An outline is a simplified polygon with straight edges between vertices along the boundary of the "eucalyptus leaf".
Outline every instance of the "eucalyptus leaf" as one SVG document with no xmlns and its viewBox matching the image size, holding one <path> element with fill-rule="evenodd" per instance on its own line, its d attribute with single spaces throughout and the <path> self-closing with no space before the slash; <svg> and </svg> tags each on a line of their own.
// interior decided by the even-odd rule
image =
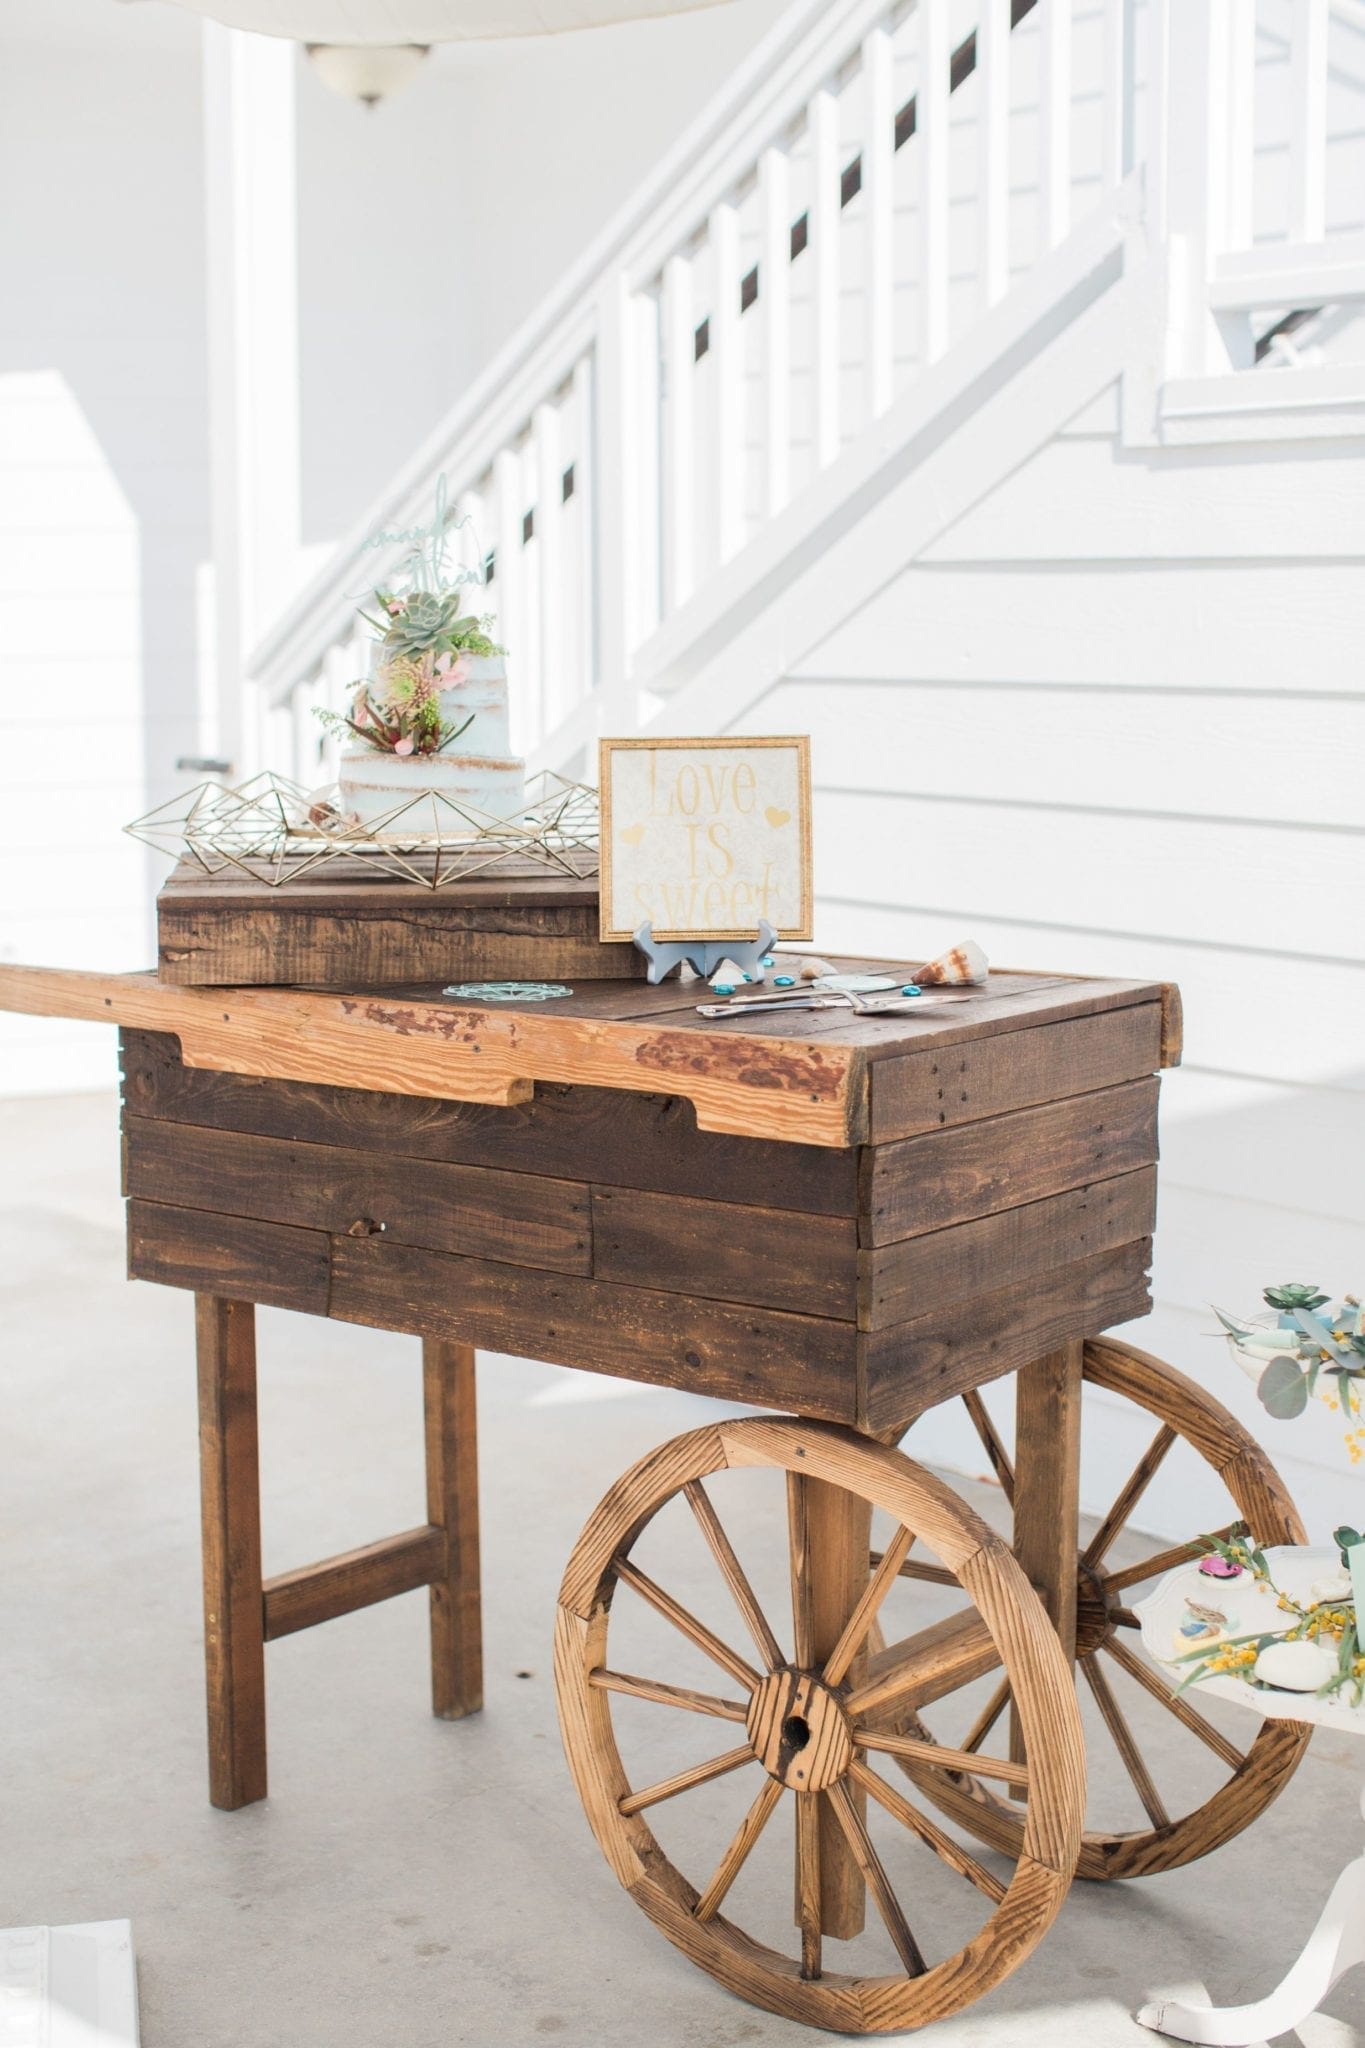
<svg viewBox="0 0 1365 2048">
<path fill-rule="evenodd" d="M 1291 1358 L 1275 1358 L 1269 1362 L 1258 1383 L 1258 1395 L 1269 1414 L 1278 1419 L 1293 1419 L 1304 1412 L 1308 1401 L 1308 1389 L 1305 1376 L 1298 1363 Z"/>
</svg>

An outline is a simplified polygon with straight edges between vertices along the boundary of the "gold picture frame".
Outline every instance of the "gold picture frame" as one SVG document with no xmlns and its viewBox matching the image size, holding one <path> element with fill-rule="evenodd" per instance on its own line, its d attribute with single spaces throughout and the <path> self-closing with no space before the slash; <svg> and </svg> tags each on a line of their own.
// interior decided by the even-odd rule
<svg viewBox="0 0 1365 2048">
<path fill-rule="evenodd" d="M 630 940 L 645 921 L 659 941 L 721 941 L 752 936 L 765 915 L 781 940 L 810 940 L 813 935 L 813 902 L 810 744 L 808 735 L 604 738 L 599 741 L 599 796 L 601 819 L 599 935 L 604 942 Z M 699 764 L 695 771 L 696 802 L 690 809 L 682 800 L 687 763 L 673 760 L 665 801 L 661 809 L 657 759 L 691 753 L 767 754 L 780 749 L 792 757 L 789 765 L 766 759 L 762 778 L 751 763 L 746 781 L 738 764 Z M 769 829 L 761 851 L 779 856 L 782 871 L 774 883 L 767 859 L 761 880 L 744 868 L 760 817 Z M 640 850 L 649 835 L 662 863 L 653 886 L 640 875 Z M 647 806 L 642 788 L 617 791 L 617 763 L 638 783 L 640 757 L 647 757 Z M 738 861 L 729 834 L 738 821 L 744 841 L 744 858 Z M 633 814 L 629 826 L 620 825 L 622 794 Z M 656 922 L 650 905 L 655 901 L 670 922 Z M 714 915 L 728 892 L 729 918 Z M 686 862 L 687 874 L 667 874 L 670 860 L 676 869 Z M 705 827 L 708 837 L 699 854 L 698 835 Z M 618 843 L 626 832 L 640 835 L 628 843 Z M 698 911 L 694 921 L 673 913 Z M 703 856 L 711 872 L 697 873 Z M 729 861 L 726 871 L 716 872 L 720 859 Z M 740 791 L 754 803 L 746 810 Z M 628 909 L 624 892 L 635 897 Z"/>
</svg>

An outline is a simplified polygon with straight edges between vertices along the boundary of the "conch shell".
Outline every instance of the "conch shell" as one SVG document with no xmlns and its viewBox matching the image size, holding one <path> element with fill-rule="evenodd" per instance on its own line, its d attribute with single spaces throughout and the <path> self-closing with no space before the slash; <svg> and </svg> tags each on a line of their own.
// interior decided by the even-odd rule
<svg viewBox="0 0 1365 2048">
<path fill-rule="evenodd" d="M 988 958 L 979 944 L 970 940 L 964 940 L 933 960 L 913 970 L 913 980 L 921 986 L 940 985 L 977 985 L 985 983 L 988 973 Z"/>
</svg>

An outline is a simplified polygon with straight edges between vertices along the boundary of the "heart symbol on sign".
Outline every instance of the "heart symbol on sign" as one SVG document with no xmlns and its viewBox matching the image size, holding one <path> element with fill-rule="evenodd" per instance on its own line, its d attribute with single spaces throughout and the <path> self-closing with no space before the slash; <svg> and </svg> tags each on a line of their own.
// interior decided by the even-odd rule
<svg viewBox="0 0 1365 2048">
<path fill-rule="evenodd" d="M 789 810 L 769 805 L 765 810 L 765 816 L 767 821 L 772 828 L 777 829 L 789 822 L 791 815 Z"/>
<path fill-rule="evenodd" d="M 638 847 L 642 841 L 645 833 L 644 825 L 638 823 L 622 829 L 619 834 L 620 840 L 631 847 Z"/>
</svg>

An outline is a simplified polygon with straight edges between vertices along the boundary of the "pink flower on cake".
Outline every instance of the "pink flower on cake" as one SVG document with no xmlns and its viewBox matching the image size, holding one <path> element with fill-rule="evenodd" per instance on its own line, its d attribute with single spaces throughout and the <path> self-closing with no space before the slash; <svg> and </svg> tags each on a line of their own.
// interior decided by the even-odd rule
<svg viewBox="0 0 1365 2048">
<path fill-rule="evenodd" d="M 396 755 L 409 756 L 414 752 L 414 740 L 411 734 L 406 734 L 395 743 L 393 751 Z"/>
<path fill-rule="evenodd" d="M 469 674 L 470 666 L 468 657 L 462 653 L 443 674 L 442 681 L 448 687 L 465 681 Z"/>
</svg>

